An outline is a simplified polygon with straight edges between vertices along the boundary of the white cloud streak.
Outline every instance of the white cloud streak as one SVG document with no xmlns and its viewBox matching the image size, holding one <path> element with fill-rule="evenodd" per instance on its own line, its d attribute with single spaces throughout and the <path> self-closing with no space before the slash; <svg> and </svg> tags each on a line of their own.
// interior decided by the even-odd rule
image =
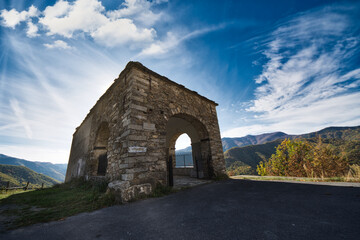
<svg viewBox="0 0 360 240">
<path fill-rule="evenodd" d="M 18 36 L 3 36 L 9 40 L 3 42 L 8 44 L 7 49 L 11 50 L 11 55 L 17 68 L 22 71 L 13 71 L 1 72 L 3 78 L 0 79 L 0 91 L 9 101 L 0 101 L 0 153 L 35 161 L 49 161 L 66 163 L 68 159 L 72 135 L 75 129 L 82 121 L 90 109 L 110 85 L 123 68 L 125 63 L 110 58 L 102 52 L 91 46 L 85 45 L 77 45 L 77 51 L 55 51 L 43 51 L 40 45 L 31 45 L 32 40 Z"/>
<path fill-rule="evenodd" d="M 25 118 L 23 110 L 21 109 L 17 100 L 16 99 L 12 99 L 11 101 L 10 99 L 10 105 L 16 118 L 15 122 L 19 123 L 19 125 L 23 127 L 26 133 L 26 136 L 30 139 L 32 138 L 33 134 L 29 124 L 26 118 Z"/>
<path fill-rule="evenodd" d="M 265 39 L 263 54 L 267 60 L 263 67 L 263 71 L 255 80 L 259 85 L 255 92 L 255 98 L 246 110 L 255 114 L 252 124 L 223 132 L 223 136 L 242 136 L 246 134 L 279 131 L 287 131 L 287 133 L 303 133 L 331 125 L 344 126 L 350 124 L 355 125 L 360 124 L 360 69 L 356 64 L 352 64 L 359 54 L 360 49 L 359 44 L 360 38 L 356 21 L 352 16 L 351 8 L 347 9 L 337 6 L 326 7 L 302 13 L 283 23 Z"/>
<path fill-rule="evenodd" d="M 184 34 L 178 33 L 168 32 L 165 39 L 164 40 L 160 40 L 153 43 L 149 46 L 143 49 L 139 54 L 140 58 L 142 56 L 160 56 L 165 54 L 179 45 L 183 42 L 211 32 L 216 31 L 222 29 L 226 27 L 226 24 L 221 24 L 216 26 L 203 28 L 201 29 L 195 30 L 189 33 Z"/>
</svg>

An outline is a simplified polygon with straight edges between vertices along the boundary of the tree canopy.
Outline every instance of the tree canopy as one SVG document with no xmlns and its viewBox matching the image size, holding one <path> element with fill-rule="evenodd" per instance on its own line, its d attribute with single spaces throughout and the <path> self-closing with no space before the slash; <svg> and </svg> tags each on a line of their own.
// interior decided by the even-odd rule
<svg viewBox="0 0 360 240">
<path fill-rule="evenodd" d="M 307 177 L 336 177 L 345 175 L 350 166 L 345 156 L 340 153 L 336 153 L 336 149 L 330 144 L 324 144 L 320 137 L 317 142 L 313 143 L 305 140 L 299 139 L 292 140 L 286 139 L 276 148 L 276 152 L 266 161 L 261 161 L 257 167 L 258 174 L 262 176 L 268 175 L 273 176 L 284 176 Z"/>
</svg>

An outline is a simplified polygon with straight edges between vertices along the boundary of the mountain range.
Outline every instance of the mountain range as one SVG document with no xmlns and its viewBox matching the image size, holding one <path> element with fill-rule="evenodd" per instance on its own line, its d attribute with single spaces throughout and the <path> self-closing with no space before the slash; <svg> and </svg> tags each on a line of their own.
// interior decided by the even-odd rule
<svg viewBox="0 0 360 240">
<path fill-rule="evenodd" d="M 335 139 L 352 140 L 360 140 L 360 126 L 356 126 L 354 127 L 329 127 L 318 131 L 305 134 L 297 135 L 290 135 L 282 132 L 278 132 L 268 133 L 257 135 L 248 135 L 244 137 L 236 138 L 222 138 L 222 143 L 224 152 L 229 149 L 235 147 L 241 147 L 251 145 L 263 144 L 269 142 L 279 139 L 283 139 L 287 138 L 291 139 L 300 138 L 304 138 L 308 139 L 309 138 L 320 137 L 324 139 L 335 138 Z"/>
<path fill-rule="evenodd" d="M 6 155 L 0 154 L 0 164 L 13 165 L 23 166 L 28 168 L 38 173 L 40 173 L 48 176 L 58 181 L 63 182 L 65 178 L 67 168 L 67 164 L 55 164 L 48 162 L 35 162 L 17 158 L 11 157 Z"/>
<path fill-rule="evenodd" d="M 222 138 L 222 143 L 224 152 L 234 147 L 242 147 L 252 145 L 264 144 L 264 143 L 273 141 L 279 139 L 283 139 L 287 138 L 291 139 L 300 138 L 307 138 L 320 137 L 325 139 L 328 138 L 340 138 L 346 140 L 360 140 L 360 126 L 356 126 L 354 127 L 330 127 L 314 132 L 298 135 L 290 135 L 283 132 L 266 133 L 258 135 L 248 135 L 243 137 L 233 138 Z M 184 153 L 191 152 L 191 145 L 183 149 L 177 150 L 176 149 L 176 153 Z"/>
<path fill-rule="evenodd" d="M 293 138 L 293 135 L 289 135 L 285 133 L 281 132 L 276 132 L 272 133 L 268 133 L 257 135 L 248 135 L 244 137 L 234 138 L 222 138 L 222 143 L 224 152 L 229 149 L 235 147 L 241 147 L 250 145 L 254 145 L 261 144 L 279 139 L 292 138 Z"/>
<path fill-rule="evenodd" d="M 275 153 L 276 147 L 280 144 L 283 139 L 288 138 L 292 139 L 301 138 L 315 142 L 320 136 L 324 143 L 332 144 L 339 152 L 341 151 L 347 158 L 350 164 L 360 164 L 360 126 L 354 127 L 331 127 L 315 132 L 299 135 L 289 135 L 282 133 L 272 133 L 253 136 L 248 136 L 241 138 L 235 138 L 238 140 L 228 139 L 223 139 L 223 145 L 225 140 L 226 146 L 232 146 L 238 144 L 241 146 L 236 146 L 226 150 L 224 154 L 227 171 L 234 171 L 235 174 L 256 174 L 256 167 L 259 162 L 264 160 L 270 158 L 273 153 Z M 251 141 L 259 144 L 251 145 L 245 145 Z"/>
</svg>

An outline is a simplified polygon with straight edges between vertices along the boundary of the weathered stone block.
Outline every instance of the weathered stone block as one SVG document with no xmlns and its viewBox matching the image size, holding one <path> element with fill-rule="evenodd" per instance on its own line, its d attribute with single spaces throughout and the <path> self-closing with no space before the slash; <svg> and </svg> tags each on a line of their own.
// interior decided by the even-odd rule
<svg viewBox="0 0 360 240">
<path fill-rule="evenodd" d="M 148 130 L 155 131 L 156 130 L 155 125 L 156 124 L 144 122 L 143 124 L 143 128 L 144 130 Z"/>
<path fill-rule="evenodd" d="M 130 108 L 133 109 L 134 109 L 145 112 L 147 111 L 147 107 L 145 107 L 138 105 L 134 104 L 130 104 Z"/>
<path fill-rule="evenodd" d="M 148 138 L 146 136 L 138 135 L 129 135 L 128 138 L 129 140 L 138 141 L 145 140 Z"/>
<path fill-rule="evenodd" d="M 122 174 L 121 177 L 122 180 L 127 181 L 132 180 L 134 176 L 134 174 Z"/>
</svg>

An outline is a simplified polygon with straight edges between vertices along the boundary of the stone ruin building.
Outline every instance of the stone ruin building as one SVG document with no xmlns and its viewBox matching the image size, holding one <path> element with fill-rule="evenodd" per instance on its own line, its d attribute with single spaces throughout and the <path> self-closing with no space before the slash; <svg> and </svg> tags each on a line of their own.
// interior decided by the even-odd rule
<svg viewBox="0 0 360 240">
<path fill-rule="evenodd" d="M 164 77 L 148 69 L 138 62 L 129 62 L 119 76 L 104 94 L 100 98 L 73 135 L 71 150 L 65 181 L 67 182 L 74 178 L 83 177 L 87 179 L 105 179 L 110 182 L 108 187 L 119 195 L 122 201 L 127 201 L 141 194 L 150 194 L 157 184 L 173 186 L 173 175 L 185 175 L 201 178 L 213 178 L 220 175 L 225 174 L 225 165 L 216 109 L 217 103 L 206 98 Z M 182 133 L 187 133 L 191 140 L 194 168 L 175 169 L 175 142 Z"/>
</svg>

